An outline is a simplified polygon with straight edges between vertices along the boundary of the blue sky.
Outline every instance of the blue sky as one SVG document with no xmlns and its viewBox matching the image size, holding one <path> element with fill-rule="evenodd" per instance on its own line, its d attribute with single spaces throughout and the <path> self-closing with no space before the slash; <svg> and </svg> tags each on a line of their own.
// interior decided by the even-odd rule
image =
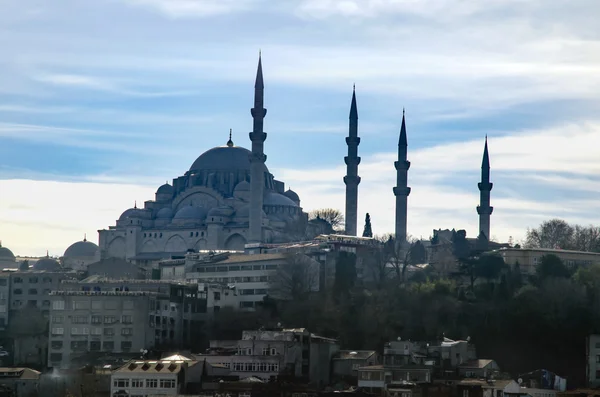
<svg viewBox="0 0 600 397">
<path fill-rule="evenodd" d="M 97 230 L 113 224 L 123 210 L 152 197 L 159 184 L 183 174 L 203 151 L 225 143 L 231 127 L 235 144 L 247 147 L 257 53 L 262 49 L 266 96 L 267 165 L 273 174 L 299 193 L 306 211 L 324 206 L 344 209 L 343 160 L 352 86 L 356 82 L 359 115 L 360 155 L 359 220 L 370 211 L 375 233 L 393 232 L 395 171 L 393 167 L 402 110 L 406 106 L 410 162 L 409 234 L 427 237 L 434 228 L 465 228 L 470 236 L 476 235 L 479 169 L 485 134 L 489 136 L 493 189 L 492 235 L 501 240 L 523 238 L 526 230 L 553 216 L 581 224 L 600 223 L 598 212 L 600 121 L 600 30 L 595 19 L 600 8 L 597 0 L 288 0 L 277 2 L 263 0 L 28 0 L 0 0 L 0 240 L 18 255 L 61 254 L 68 245 L 86 235 L 96 242 Z"/>
</svg>

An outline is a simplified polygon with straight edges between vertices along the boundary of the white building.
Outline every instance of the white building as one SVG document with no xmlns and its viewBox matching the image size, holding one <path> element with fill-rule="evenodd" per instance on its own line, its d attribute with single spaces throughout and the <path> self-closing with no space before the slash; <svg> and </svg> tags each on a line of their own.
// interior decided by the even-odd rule
<svg viewBox="0 0 600 397">
<path fill-rule="evenodd" d="M 159 360 L 132 360 L 120 368 L 114 371 L 111 377 L 111 396 L 116 397 L 122 396 L 133 397 L 144 397 L 152 395 L 169 396 L 174 396 L 185 393 L 187 384 L 192 383 L 201 383 L 202 367 L 201 363 L 189 359 L 181 356 L 174 356 Z"/>
</svg>

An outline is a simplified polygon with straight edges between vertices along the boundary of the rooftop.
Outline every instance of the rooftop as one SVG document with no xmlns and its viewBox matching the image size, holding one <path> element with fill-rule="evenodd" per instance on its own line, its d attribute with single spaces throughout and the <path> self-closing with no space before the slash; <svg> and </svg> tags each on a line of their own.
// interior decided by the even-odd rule
<svg viewBox="0 0 600 397">
<path fill-rule="evenodd" d="M 542 252 L 552 254 L 550 253 L 558 254 L 562 253 L 579 254 L 595 256 L 600 256 L 600 253 L 594 252 L 583 251 L 567 250 L 560 249 L 538 248 L 503 248 L 489 252 L 492 253 L 515 252 L 515 251 L 522 252 Z"/>
<path fill-rule="evenodd" d="M 474 360 L 471 360 L 464 363 L 459 366 L 462 368 L 473 368 L 482 369 L 494 362 L 494 360 L 488 359 L 478 359 Z"/>
<path fill-rule="evenodd" d="M 351 351 L 353 350 L 341 350 L 335 355 L 333 359 L 344 360 L 352 359 L 361 360 L 365 360 L 371 357 L 376 353 L 375 351 L 365 350 Z"/>
<path fill-rule="evenodd" d="M 41 373 L 35 370 L 29 368 L 19 367 L 0 367 L 0 378 L 18 378 L 23 380 L 26 379 L 33 379 L 31 380 L 39 379 Z"/>
<path fill-rule="evenodd" d="M 178 373 L 185 367 L 190 367 L 198 364 L 198 361 L 180 360 L 156 360 L 152 361 L 146 360 L 132 360 L 116 370 L 115 373 L 133 373 L 131 372 L 155 374 L 164 373 Z"/>
<path fill-rule="evenodd" d="M 49 295 L 54 296 L 158 296 L 158 293 L 154 292 L 138 291 L 68 291 L 60 290 L 58 291 L 51 291 Z"/>
</svg>

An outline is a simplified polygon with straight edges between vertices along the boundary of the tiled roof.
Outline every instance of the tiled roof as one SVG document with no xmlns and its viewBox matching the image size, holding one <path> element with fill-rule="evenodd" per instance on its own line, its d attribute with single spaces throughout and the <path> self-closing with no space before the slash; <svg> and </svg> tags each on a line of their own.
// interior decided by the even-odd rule
<svg viewBox="0 0 600 397">
<path fill-rule="evenodd" d="M 181 360 L 173 361 L 162 360 L 150 361 L 132 360 L 115 371 L 115 373 L 149 373 L 153 374 L 166 373 L 179 373 L 184 366 L 190 367 L 196 365 L 198 361 L 185 361 Z"/>
<path fill-rule="evenodd" d="M 17 367 L 0 367 L 0 380 L 4 377 L 8 377 L 13 378 L 17 377 L 22 380 L 29 379 L 39 379 L 41 373 L 35 370 L 29 368 Z"/>
</svg>

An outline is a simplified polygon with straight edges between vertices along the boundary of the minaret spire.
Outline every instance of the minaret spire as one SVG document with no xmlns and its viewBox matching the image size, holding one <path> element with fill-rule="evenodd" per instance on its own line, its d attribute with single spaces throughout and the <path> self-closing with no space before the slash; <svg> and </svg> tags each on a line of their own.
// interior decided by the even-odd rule
<svg viewBox="0 0 600 397">
<path fill-rule="evenodd" d="M 490 237 L 490 217 L 493 211 L 493 208 L 490 204 L 490 193 L 493 187 L 493 183 L 490 182 L 490 167 L 487 136 L 486 134 L 481 170 L 481 182 L 477 184 L 480 191 L 480 204 L 477 208 L 477 212 L 479 215 L 479 231 L 478 235 L 480 244 L 480 249 L 487 249 Z"/>
<path fill-rule="evenodd" d="M 264 145 L 267 135 L 263 130 L 264 121 L 267 111 L 264 107 L 264 87 L 262 67 L 262 57 L 259 50 L 259 58 L 254 89 L 254 106 L 251 110 L 251 114 L 253 118 L 253 129 L 249 135 L 252 145 L 250 159 L 251 166 L 249 231 L 248 238 L 250 243 L 258 243 L 262 242 L 262 233 L 263 193 L 265 181 L 264 166 L 267 157 L 264 153 Z"/>
<path fill-rule="evenodd" d="M 405 243 L 407 238 L 407 199 L 411 191 L 407 184 L 408 180 L 408 171 L 410 167 L 410 163 L 407 159 L 407 138 L 405 118 L 405 112 L 403 108 L 403 113 L 398 148 L 398 160 L 394 163 L 397 174 L 397 183 L 393 190 L 396 200 L 395 238 L 397 244 L 401 245 Z"/>
<path fill-rule="evenodd" d="M 232 130 L 230 127 L 229 135 L 229 139 L 226 144 L 229 147 L 233 147 L 234 145 L 232 139 Z"/>
<path fill-rule="evenodd" d="M 358 193 L 358 186 L 361 180 L 358 174 L 358 167 L 361 159 L 358 155 L 358 147 L 360 143 L 360 139 L 358 136 L 358 116 L 355 89 L 353 85 L 353 89 L 349 119 L 349 134 L 346 140 L 348 148 L 348 154 L 344 159 L 347 166 L 347 173 L 343 180 L 346 186 L 345 231 L 345 235 L 357 236 L 357 215 Z"/>
</svg>

